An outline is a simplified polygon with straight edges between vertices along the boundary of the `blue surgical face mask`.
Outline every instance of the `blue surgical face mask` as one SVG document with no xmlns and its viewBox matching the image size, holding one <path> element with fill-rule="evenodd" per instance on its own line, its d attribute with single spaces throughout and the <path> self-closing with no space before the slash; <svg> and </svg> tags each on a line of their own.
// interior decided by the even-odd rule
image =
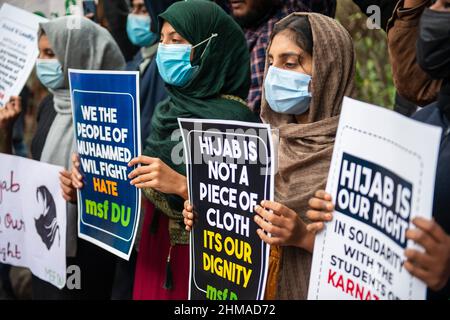
<svg viewBox="0 0 450 320">
<path fill-rule="evenodd" d="M 264 84 L 266 100 L 272 110 L 278 113 L 297 115 L 303 114 L 308 111 L 311 99 L 311 95 L 309 91 L 309 85 L 311 81 L 311 76 L 302 73 L 281 69 L 270 65 Z"/>
<path fill-rule="evenodd" d="M 133 44 L 142 47 L 146 47 L 151 45 L 156 39 L 157 35 L 150 30 L 151 20 L 150 16 L 131 14 L 129 14 L 127 20 L 127 33 L 130 40 Z"/>
<path fill-rule="evenodd" d="M 160 43 L 158 48 L 156 60 L 160 75 L 164 81 L 168 84 L 179 87 L 183 87 L 193 78 L 195 73 L 199 67 L 197 66 L 192 66 L 190 60 L 192 49 L 206 42 L 217 36 L 217 34 L 213 34 L 212 36 L 194 46 L 187 44 L 173 44 L 167 45 Z M 201 57 L 206 51 L 206 47 L 205 49 Z"/>
<path fill-rule="evenodd" d="M 64 76 L 61 65 L 57 59 L 38 59 L 36 63 L 36 70 L 37 76 L 43 85 L 51 89 L 57 89 L 61 87 L 64 83 Z"/>
</svg>

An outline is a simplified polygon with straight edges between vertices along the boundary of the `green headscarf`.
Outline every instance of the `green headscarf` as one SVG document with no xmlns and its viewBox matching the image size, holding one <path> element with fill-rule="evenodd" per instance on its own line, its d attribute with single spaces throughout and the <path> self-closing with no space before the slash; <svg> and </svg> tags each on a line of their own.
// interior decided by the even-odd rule
<svg viewBox="0 0 450 320">
<path fill-rule="evenodd" d="M 172 132 L 178 128 L 178 118 L 191 118 L 237 120 L 254 122 L 259 121 L 246 105 L 244 100 L 247 98 L 250 84 L 250 59 L 244 34 L 238 24 L 215 3 L 203 0 L 191 0 L 176 2 L 159 17 L 170 23 L 177 32 L 191 44 L 195 45 L 210 37 L 214 32 L 219 35 L 212 39 L 209 45 L 205 43 L 195 48 L 192 65 L 198 65 L 199 69 L 193 79 L 185 87 L 178 87 L 167 85 L 169 99 L 157 106 L 152 121 L 152 131 L 148 139 L 144 154 L 150 156 L 159 158 L 179 173 L 185 174 L 185 167 L 184 163 L 177 165 L 173 164 L 171 157 L 172 149 L 180 142 L 171 140 Z"/>
</svg>

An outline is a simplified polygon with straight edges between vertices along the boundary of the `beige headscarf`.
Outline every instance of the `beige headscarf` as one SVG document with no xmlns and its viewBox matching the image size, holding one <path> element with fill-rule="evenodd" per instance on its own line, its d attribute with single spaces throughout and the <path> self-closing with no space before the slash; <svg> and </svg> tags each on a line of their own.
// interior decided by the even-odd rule
<svg viewBox="0 0 450 320">
<path fill-rule="evenodd" d="M 306 222 L 305 214 L 308 209 L 308 200 L 313 196 L 314 192 L 325 187 L 332 155 L 342 101 L 344 96 L 353 96 L 354 90 L 355 57 L 352 39 L 346 30 L 335 20 L 319 14 L 311 13 L 294 13 L 286 18 L 296 15 L 307 15 L 311 26 L 313 39 L 313 61 L 311 90 L 312 94 L 308 120 L 308 124 L 299 124 L 294 116 L 280 114 L 271 110 L 263 94 L 262 107 L 262 119 L 274 128 L 278 128 L 280 136 L 279 151 L 279 163 L 278 172 L 275 178 L 275 200 L 285 205 L 298 213 L 302 219 Z M 306 299 L 308 288 L 311 264 L 311 254 L 301 249 L 292 247 L 285 247 L 281 250 L 275 247 L 271 251 L 271 256 L 268 286 L 266 298 L 275 298 L 274 291 L 278 299 Z M 266 61 L 266 75 L 268 67 L 268 61 Z"/>
</svg>

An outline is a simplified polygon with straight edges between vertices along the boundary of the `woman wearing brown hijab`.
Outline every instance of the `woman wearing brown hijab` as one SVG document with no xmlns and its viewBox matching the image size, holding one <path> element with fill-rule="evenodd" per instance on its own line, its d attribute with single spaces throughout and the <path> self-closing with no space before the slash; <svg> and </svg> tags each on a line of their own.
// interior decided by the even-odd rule
<svg viewBox="0 0 450 320">
<path fill-rule="evenodd" d="M 314 238 L 314 233 L 307 231 L 308 220 L 306 214 L 309 208 L 308 200 L 314 196 L 314 191 L 325 187 L 332 155 L 343 97 L 354 95 L 354 81 L 355 63 L 352 39 L 346 30 L 336 21 L 322 15 L 297 13 L 289 16 L 279 22 L 275 27 L 268 50 L 266 68 L 265 89 L 261 115 L 264 121 L 279 130 L 279 165 L 275 180 L 275 202 L 265 201 L 254 210 L 258 213 L 254 219 L 260 226 L 259 234 L 262 239 L 272 245 L 269 276 L 266 298 L 289 299 L 305 299 L 307 295 Z M 271 233 L 270 239 L 263 231 Z"/>
<path fill-rule="evenodd" d="M 265 201 L 255 208 L 255 220 L 261 228 L 258 233 L 262 240 L 272 245 L 266 293 L 266 299 L 306 299 L 308 288 L 315 234 L 307 226 L 310 222 L 307 217 L 309 199 L 314 196 L 314 191 L 323 189 L 326 184 L 343 98 L 354 94 L 354 83 L 355 61 L 352 39 L 345 29 L 336 21 L 320 14 L 297 13 L 289 16 L 279 22 L 275 27 L 268 50 L 261 117 L 264 121 L 279 130 L 278 169 L 275 179 L 275 202 Z M 186 227 L 189 231 L 193 224 L 192 206 L 186 201 L 184 213 Z"/>
</svg>

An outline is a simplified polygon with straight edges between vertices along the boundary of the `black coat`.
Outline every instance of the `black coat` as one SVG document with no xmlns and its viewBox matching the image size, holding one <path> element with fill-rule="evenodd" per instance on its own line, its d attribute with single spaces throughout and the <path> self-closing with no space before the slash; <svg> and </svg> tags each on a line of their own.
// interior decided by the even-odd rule
<svg viewBox="0 0 450 320">
<path fill-rule="evenodd" d="M 436 176 L 434 198 L 433 213 L 433 217 L 440 226 L 444 229 L 446 233 L 450 235 L 450 203 L 449 199 L 450 193 L 450 119 L 441 110 L 450 109 L 450 89 L 448 93 L 443 89 L 440 94 L 438 101 L 431 104 L 415 114 L 413 118 L 425 123 L 441 127 L 443 131 L 440 147 Z M 450 299 L 450 280 L 444 289 L 438 292 L 433 292 L 429 289 L 428 296 L 429 299 Z"/>
</svg>

